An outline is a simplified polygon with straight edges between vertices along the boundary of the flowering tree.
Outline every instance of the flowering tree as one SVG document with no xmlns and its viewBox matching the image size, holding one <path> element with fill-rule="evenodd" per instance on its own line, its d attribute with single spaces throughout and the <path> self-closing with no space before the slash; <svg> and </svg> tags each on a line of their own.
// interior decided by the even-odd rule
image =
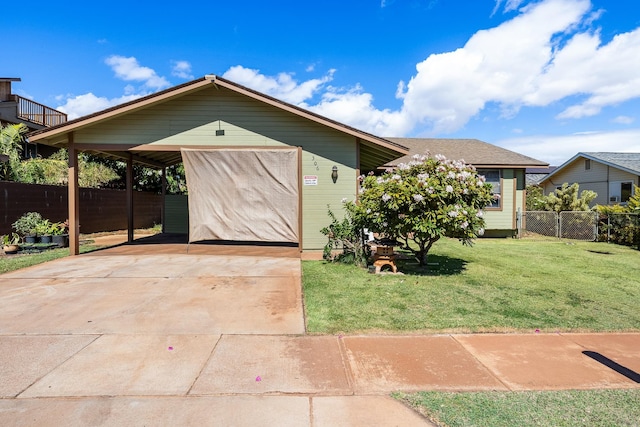
<svg viewBox="0 0 640 427">
<path fill-rule="evenodd" d="M 484 221 L 482 209 L 492 201 L 492 185 L 486 183 L 484 177 L 477 174 L 474 167 L 466 164 L 462 161 L 451 161 L 440 155 L 433 157 L 416 155 L 409 164 L 401 164 L 395 169 L 389 169 L 381 176 L 370 175 L 361 178 L 361 190 L 358 203 L 350 202 L 345 203 L 346 208 L 361 226 L 385 237 L 404 241 L 406 247 L 413 251 L 420 265 L 426 265 L 428 253 L 434 243 L 443 236 L 461 239 L 463 244 L 468 244 L 476 237 L 484 233 Z M 409 245 L 412 240 L 416 245 Z"/>
</svg>

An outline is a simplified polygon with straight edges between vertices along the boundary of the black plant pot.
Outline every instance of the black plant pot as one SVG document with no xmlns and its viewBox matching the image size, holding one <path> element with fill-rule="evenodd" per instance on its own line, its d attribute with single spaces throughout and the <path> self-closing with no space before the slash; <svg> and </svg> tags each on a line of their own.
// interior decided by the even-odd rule
<svg viewBox="0 0 640 427">
<path fill-rule="evenodd" d="M 50 235 L 44 235 L 40 236 L 40 243 L 47 244 L 51 243 L 52 241 L 52 236 Z"/>
<path fill-rule="evenodd" d="M 59 247 L 68 247 L 69 243 L 68 234 L 64 234 L 66 235 L 53 235 L 52 238 L 52 242 L 56 244 Z"/>
<path fill-rule="evenodd" d="M 38 238 L 34 235 L 35 236 L 25 236 L 25 243 L 28 244 L 35 244 L 37 239 Z"/>
</svg>

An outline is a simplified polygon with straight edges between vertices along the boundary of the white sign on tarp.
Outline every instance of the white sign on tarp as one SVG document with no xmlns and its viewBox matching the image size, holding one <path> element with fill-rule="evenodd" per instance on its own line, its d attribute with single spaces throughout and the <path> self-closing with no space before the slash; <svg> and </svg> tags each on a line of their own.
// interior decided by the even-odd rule
<svg viewBox="0 0 640 427">
<path fill-rule="evenodd" d="M 312 175 L 305 175 L 303 181 L 305 186 L 310 185 L 318 185 L 318 176 Z"/>
</svg>

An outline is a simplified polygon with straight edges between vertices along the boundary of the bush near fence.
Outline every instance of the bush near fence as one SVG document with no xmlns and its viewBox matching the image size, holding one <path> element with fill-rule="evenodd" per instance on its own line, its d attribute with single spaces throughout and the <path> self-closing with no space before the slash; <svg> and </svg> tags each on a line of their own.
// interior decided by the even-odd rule
<svg viewBox="0 0 640 427">
<path fill-rule="evenodd" d="M 0 235 L 9 233 L 12 229 L 11 224 L 26 212 L 38 212 L 44 217 L 53 222 L 65 221 L 68 217 L 68 190 L 66 186 L 27 184 L 4 181 L 0 181 Z M 80 233 L 90 233 L 106 231 L 122 230 L 127 228 L 126 191 L 120 190 L 85 188 L 81 188 L 79 193 L 80 203 Z M 162 195 L 152 193 L 135 191 L 133 195 L 134 199 L 134 228 L 147 228 L 161 223 L 162 213 Z"/>
<path fill-rule="evenodd" d="M 640 248 L 640 214 L 630 213 L 600 213 L 592 211 L 567 211 L 558 213 L 550 211 L 528 211 L 523 214 L 524 230 L 546 236 L 579 240 L 598 241 L 612 243 Z"/>
<path fill-rule="evenodd" d="M 608 242 L 629 246 L 634 246 L 640 249 L 640 215 L 632 213 L 609 213 L 605 214 L 601 213 L 599 216 L 598 227 L 598 240 Z"/>
</svg>

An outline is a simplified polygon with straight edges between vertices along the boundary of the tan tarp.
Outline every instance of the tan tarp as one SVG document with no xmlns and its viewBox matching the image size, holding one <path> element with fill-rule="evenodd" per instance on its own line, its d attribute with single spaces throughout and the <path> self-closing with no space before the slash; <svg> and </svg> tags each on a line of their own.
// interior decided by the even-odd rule
<svg viewBox="0 0 640 427">
<path fill-rule="evenodd" d="M 211 150 L 181 149 L 184 164 L 188 190 L 189 220 L 189 241 L 216 240 L 273 242 L 299 242 L 298 152 L 297 148 L 285 149 L 258 149 L 254 150 L 220 149 Z"/>
</svg>

